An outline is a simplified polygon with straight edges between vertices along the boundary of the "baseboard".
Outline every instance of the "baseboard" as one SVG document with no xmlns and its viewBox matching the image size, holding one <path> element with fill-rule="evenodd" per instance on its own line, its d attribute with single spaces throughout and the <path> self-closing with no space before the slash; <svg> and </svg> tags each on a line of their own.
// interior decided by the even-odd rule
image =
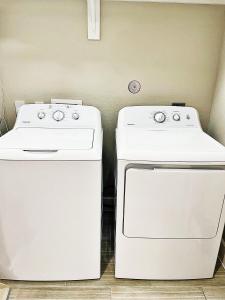
<svg viewBox="0 0 225 300">
<path fill-rule="evenodd" d="M 221 245 L 219 253 L 219 258 L 221 262 L 224 269 L 225 269 L 225 241 L 223 238 L 221 244 Z"/>
</svg>

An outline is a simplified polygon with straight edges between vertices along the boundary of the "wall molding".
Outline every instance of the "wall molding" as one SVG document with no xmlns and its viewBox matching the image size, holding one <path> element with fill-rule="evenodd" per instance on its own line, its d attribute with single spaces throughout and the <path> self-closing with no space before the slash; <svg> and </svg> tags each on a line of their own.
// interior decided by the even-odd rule
<svg viewBox="0 0 225 300">
<path fill-rule="evenodd" d="M 100 0 L 87 0 L 88 19 L 88 39 L 91 40 L 100 40 L 100 7 L 101 5 Z"/>
</svg>

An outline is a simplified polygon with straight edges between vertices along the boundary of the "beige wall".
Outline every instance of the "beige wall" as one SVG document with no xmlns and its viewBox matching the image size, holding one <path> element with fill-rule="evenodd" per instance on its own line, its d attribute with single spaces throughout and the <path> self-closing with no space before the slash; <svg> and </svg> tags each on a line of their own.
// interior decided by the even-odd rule
<svg viewBox="0 0 225 300">
<path fill-rule="evenodd" d="M 79 98 L 83 99 L 85 104 L 95 105 L 102 111 L 105 134 L 105 154 L 108 162 L 112 162 L 114 129 L 118 110 L 122 107 L 128 105 L 157 104 L 169 104 L 173 101 L 183 101 L 199 110 L 204 127 L 207 125 L 215 86 L 218 62 L 224 28 L 224 8 L 220 6 L 211 6 L 116 2 L 102 1 L 102 38 L 100 42 L 87 40 L 86 0 L 0 0 L 0 74 L 7 96 L 7 116 L 12 126 L 15 116 L 13 106 L 14 100 L 42 100 L 47 101 L 52 97 L 60 97 Z M 131 95 L 127 90 L 127 83 L 134 78 L 141 81 L 143 90 L 137 95 Z"/>
</svg>

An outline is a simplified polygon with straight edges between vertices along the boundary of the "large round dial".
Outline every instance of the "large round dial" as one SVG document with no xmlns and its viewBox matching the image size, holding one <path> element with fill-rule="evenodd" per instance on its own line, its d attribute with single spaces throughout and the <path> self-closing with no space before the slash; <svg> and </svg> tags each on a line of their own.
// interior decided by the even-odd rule
<svg viewBox="0 0 225 300">
<path fill-rule="evenodd" d="M 63 112 L 59 110 L 58 110 L 54 112 L 53 115 L 53 119 L 56 121 L 60 121 L 64 119 L 64 116 L 65 118 L 64 112 Z"/>
<path fill-rule="evenodd" d="M 154 115 L 154 120 L 158 123 L 163 123 L 166 119 L 166 115 L 162 112 L 156 112 Z"/>
</svg>

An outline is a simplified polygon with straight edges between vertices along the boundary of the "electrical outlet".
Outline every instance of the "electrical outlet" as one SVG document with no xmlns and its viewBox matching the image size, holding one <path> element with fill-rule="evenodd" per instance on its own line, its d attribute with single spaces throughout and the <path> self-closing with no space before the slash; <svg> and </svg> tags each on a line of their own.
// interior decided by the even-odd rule
<svg viewBox="0 0 225 300">
<path fill-rule="evenodd" d="M 172 106 L 182 106 L 182 107 L 186 106 L 186 103 L 184 102 L 174 102 L 173 101 Z"/>
</svg>

